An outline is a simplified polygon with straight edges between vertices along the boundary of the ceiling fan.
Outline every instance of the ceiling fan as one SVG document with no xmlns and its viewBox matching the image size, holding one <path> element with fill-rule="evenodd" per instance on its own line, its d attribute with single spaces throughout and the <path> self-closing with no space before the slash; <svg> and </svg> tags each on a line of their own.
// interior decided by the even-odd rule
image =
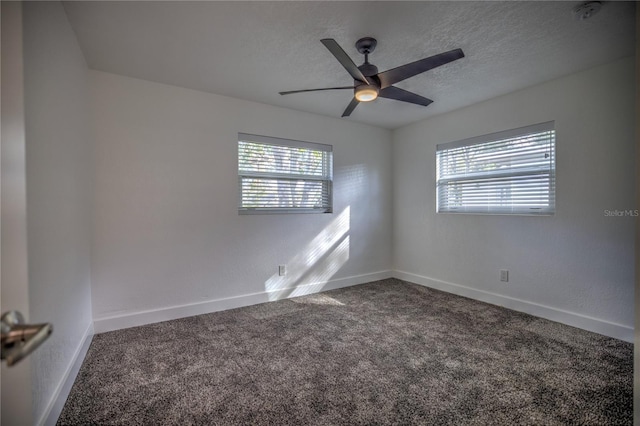
<svg viewBox="0 0 640 426">
<path fill-rule="evenodd" d="M 368 61 L 368 55 L 374 51 L 378 41 L 370 36 L 358 40 L 355 45 L 359 53 L 365 56 L 363 65 L 357 66 L 334 39 L 322 39 L 321 41 L 354 79 L 354 86 L 333 87 L 279 92 L 281 96 L 297 93 L 318 91 L 354 89 L 354 97 L 343 113 L 342 117 L 349 116 L 360 102 L 368 102 L 380 97 L 426 106 L 432 103 L 432 100 L 394 86 L 394 84 L 416 75 L 464 57 L 462 49 L 456 49 L 419 60 L 379 73 L 377 67 Z"/>
</svg>

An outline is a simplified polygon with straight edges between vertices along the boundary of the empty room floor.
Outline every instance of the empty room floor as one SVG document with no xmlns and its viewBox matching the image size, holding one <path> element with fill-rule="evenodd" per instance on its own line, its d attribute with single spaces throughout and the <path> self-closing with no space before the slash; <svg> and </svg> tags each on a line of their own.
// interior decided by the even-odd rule
<svg viewBox="0 0 640 426">
<path fill-rule="evenodd" d="M 633 344 L 485 303 L 393 279 L 391 279 L 279 301 L 100 334 L 95 336 L 57 424 L 62 425 L 113 424 L 225 425 L 230 424 L 281 425 L 392 424 L 539 424 L 549 425 L 572 424 L 614 425 L 632 424 Z"/>
</svg>

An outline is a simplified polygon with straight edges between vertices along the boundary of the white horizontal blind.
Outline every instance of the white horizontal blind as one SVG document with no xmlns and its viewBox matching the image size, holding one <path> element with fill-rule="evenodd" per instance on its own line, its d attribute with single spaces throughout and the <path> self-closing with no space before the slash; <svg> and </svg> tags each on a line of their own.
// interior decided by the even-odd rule
<svg viewBox="0 0 640 426">
<path fill-rule="evenodd" d="M 238 138 L 239 214 L 274 213 L 332 213 L 332 146 L 320 144 L 239 133 Z"/>
<path fill-rule="evenodd" d="M 528 214 L 553 214 L 555 210 L 555 138 L 554 121 L 526 127 L 445 144 L 437 145 L 437 212 L 462 213 Z"/>
</svg>

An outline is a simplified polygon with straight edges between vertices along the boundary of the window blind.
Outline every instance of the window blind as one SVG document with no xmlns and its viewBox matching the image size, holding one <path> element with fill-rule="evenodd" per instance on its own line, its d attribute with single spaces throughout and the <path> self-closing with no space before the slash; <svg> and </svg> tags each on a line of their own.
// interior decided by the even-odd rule
<svg viewBox="0 0 640 426">
<path fill-rule="evenodd" d="M 332 145 L 321 144 L 240 133 L 238 139 L 239 214 L 274 213 L 332 213 Z"/>
<path fill-rule="evenodd" d="M 437 212 L 462 213 L 527 214 L 553 214 L 555 210 L 555 137 L 554 122 L 548 122 L 450 143 L 437 145 L 436 151 L 437 197 Z"/>
</svg>

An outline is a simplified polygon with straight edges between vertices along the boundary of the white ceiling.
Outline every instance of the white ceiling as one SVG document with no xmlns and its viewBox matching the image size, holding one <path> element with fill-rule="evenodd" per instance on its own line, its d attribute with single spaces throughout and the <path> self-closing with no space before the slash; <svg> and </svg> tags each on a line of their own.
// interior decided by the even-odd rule
<svg viewBox="0 0 640 426">
<path fill-rule="evenodd" d="M 278 91 L 352 85 L 351 77 L 319 41 L 324 38 L 334 38 L 359 66 L 363 57 L 355 49 L 354 42 L 365 35 L 378 38 L 378 46 L 369 59 L 381 71 L 455 48 L 462 48 L 467 57 L 396 84 L 435 101 L 427 108 L 386 99 L 360 105 L 348 119 L 391 129 L 529 86 L 634 54 L 634 2 L 604 2 L 601 11 L 588 20 L 575 20 L 571 10 L 581 2 L 554 1 L 550 2 L 335 2 L 127 2 L 73 1 L 63 3 L 90 68 L 203 91 L 330 116 L 339 117 L 353 96 L 349 90 L 279 96 Z"/>
</svg>

